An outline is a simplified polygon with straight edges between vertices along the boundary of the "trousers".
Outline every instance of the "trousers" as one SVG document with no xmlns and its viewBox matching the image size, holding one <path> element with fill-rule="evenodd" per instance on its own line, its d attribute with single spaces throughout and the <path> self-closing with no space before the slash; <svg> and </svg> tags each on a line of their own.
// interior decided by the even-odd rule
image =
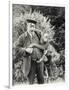
<svg viewBox="0 0 69 90">
<path fill-rule="evenodd" d="M 34 83 L 35 75 L 36 73 L 37 79 L 38 84 L 43 84 L 44 82 L 44 77 L 43 73 L 44 67 L 44 63 L 42 62 L 38 63 L 35 61 L 31 60 L 31 68 L 28 76 L 29 80 L 29 83 L 32 84 Z"/>
</svg>

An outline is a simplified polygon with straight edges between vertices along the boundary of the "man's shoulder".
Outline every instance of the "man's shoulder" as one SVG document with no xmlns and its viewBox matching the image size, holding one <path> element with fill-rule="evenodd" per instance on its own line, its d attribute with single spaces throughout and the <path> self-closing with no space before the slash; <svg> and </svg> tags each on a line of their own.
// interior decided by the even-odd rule
<svg viewBox="0 0 69 90">
<path fill-rule="evenodd" d="M 19 36 L 20 39 L 23 38 L 27 37 L 27 32 L 25 32 Z"/>
</svg>

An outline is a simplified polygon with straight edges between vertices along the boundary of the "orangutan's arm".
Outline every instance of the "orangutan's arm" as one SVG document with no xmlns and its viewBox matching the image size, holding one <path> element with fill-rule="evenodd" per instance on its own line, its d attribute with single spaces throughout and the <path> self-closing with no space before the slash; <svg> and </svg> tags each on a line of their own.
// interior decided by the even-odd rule
<svg viewBox="0 0 69 90">
<path fill-rule="evenodd" d="M 45 49 L 44 45 L 41 45 L 33 43 L 32 45 L 31 43 L 29 47 L 33 47 L 31 48 L 35 47 L 40 49 L 43 50 Z"/>
</svg>

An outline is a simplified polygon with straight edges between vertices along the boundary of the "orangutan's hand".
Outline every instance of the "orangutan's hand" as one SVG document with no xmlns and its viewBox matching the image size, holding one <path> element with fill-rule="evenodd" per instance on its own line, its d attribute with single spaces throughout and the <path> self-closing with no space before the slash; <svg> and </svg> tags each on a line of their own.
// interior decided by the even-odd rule
<svg viewBox="0 0 69 90">
<path fill-rule="evenodd" d="M 35 62 L 39 63 L 43 61 L 42 58 L 39 60 Z"/>
</svg>

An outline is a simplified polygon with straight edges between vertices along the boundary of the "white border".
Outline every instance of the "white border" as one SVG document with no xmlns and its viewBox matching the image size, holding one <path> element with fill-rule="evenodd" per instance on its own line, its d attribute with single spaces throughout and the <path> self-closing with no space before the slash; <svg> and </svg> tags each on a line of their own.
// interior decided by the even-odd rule
<svg viewBox="0 0 69 90">
<path fill-rule="evenodd" d="M 12 2 L 9 1 L 9 17 L 10 27 L 9 25 L 10 30 L 9 35 L 10 33 L 9 37 L 10 35 L 9 39 L 9 43 L 10 51 L 9 49 L 10 57 L 9 64 L 10 62 L 9 67 L 9 73 L 10 71 L 9 76 L 9 87 L 12 87 Z"/>
<path fill-rule="evenodd" d="M 52 0 L 55 2 L 52 2 L 49 0 L 47 2 L 45 1 L 41 2 L 41 0 L 37 1 L 39 0 L 36 1 L 34 0 L 17 0 L 19 1 L 15 0 L 14 1 L 12 0 L 10 3 L 10 62 L 8 63 L 10 63 L 9 67 L 10 65 L 10 69 L 9 72 L 10 70 L 9 81 L 9 85 L 11 89 L 12 85 L 12 32 L 11 34 L 12 30 L 12 4 L 20 4 L 33 5 L 37 5 L 48 6 L 52 6 L 65 7 L 66 16 L 65 14 L 66 17 L 65 18 L 66 24 L 65 22 L 65 27 L 68 22 L 67 21 L 67 17 L 66 19 L 67 15 L 68 10 L 67 12 L 68 9 L 68 5 L 66 1 L 65 3 L 56 2 L 56 0 Z M 56 85 L 58 86 L 59 85 L 65 86 L 64 85 L 67 87 L 68 87 L 68 81 L 65 82 L 65 84 L 60 83 Z M 21 87 L 19 88 L 23 87 L 22 88 L 27 86 L 23 85 L 25 86 L 19 85 L 14 87 Z M 67 81 L 67 74 L 64 75 L 66 75 L 66 79 Z M 30 86 L 27 85 L 28 89 Z M 37 86 L 39 85 L 35 85 L 33 87 Z M 64 55 L 67 56 L 67 53 Z M 64 29 L 67 31 L 66 29 L 68 28 Z M 65 50 L 66 52 L 68 51 L 66 50 Z M 46 84 L 42 85 L 45 86 L 45 85 Z M 66 70 L 67 72 L 67 67 Z M 59 1 L 60 1 L 61 0 L 59 0 Z M 39 1 L 40 1 L 40 2 L 39 3 Z M 49 1 L 50 1 L 50 2 L 49 3 Z M 66 37 L 65 36 L 65 38 L 66 38 Z M 66 64 L 67 64 L 67 63 L 66 62 Z M 49 85 L 50 85 L 50 84 L 49 83 Z M 53 85 L 53 84 L 52 83 L 52 85 Z M 54 85 L 55 85 L 55 84 L 54 83 Z"/>
</svg>

